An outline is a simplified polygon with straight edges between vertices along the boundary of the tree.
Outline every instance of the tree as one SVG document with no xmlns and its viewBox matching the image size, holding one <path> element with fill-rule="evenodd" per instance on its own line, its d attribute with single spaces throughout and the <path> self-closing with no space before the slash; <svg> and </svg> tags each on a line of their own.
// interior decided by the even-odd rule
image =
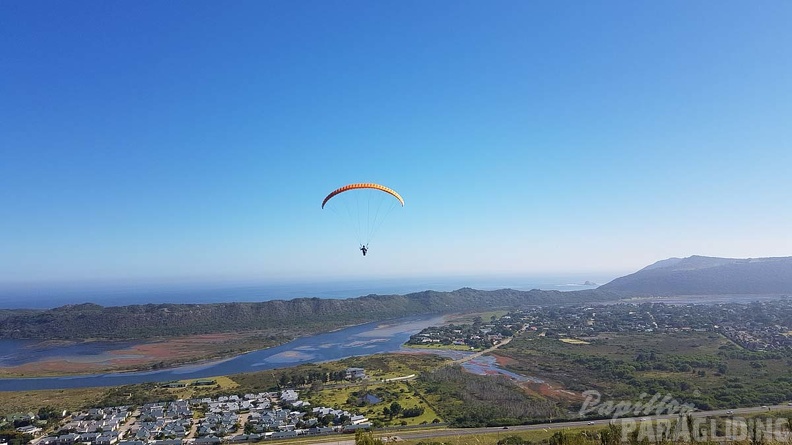
<svg viewBox="0 0 792 445">
<path fill-rule="evenodd" d="M 60 413 L 53 407 L 48 405 L 44 407 L 39 408 L 37 413 L 37 417 L 42 420 L 48 421 L 57 419 Z"/>
<path fill-rule="evenodd" d="M 423 414 L 425 410 L 423 407 L 414 407 L 410 408 L 406 408 L 402 410 L 402 416 L 405 418 L 413 417 L 417 417 Z"/>
<path fill-rule="evenodd" d="M 11 445 L 21 445 L 26 444 L 32 440 L 33 436 L 29 434 L 19 432 L 12 429 L 8 430 L 0 430 L 0 441 L 7 441 Z"/>
<path fill-rule="evenodd" d="M 391 403 L 390 408 L 390 412 L 392 417 L 396 417 L 397 416 L 401 413 L 402 409 L 401 405 L 397 402 L 395 401 Z"/>
<path fill-rule="evenodd" d="M 322 426 L 329 426 L 335 420 L 335 416 L 332 414 L 326 414 L 319 419 L 319 424 Z"/>
</svg>

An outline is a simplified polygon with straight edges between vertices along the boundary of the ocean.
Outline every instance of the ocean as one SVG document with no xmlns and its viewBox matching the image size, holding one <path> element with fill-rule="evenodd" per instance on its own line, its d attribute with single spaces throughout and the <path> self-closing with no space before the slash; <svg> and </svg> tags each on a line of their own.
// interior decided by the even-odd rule
<svg viewBox="0 0 792 445">
<path fill-rule="evenodd" d="M 47 309 L 72 304 L 92 303 L 104 306 L 119 306 L 139 304 L 197 304 L 231 302 L 256 302 L 274 300 L 288 300 L 302 297 L 335 299 L 352 298 L 373 294 L 387 295 L 396 294 L 406 294 L 428 290 L 450 291 L 465 287 L 483 290 L 491 290 L 507 288 L 518 290 L 540 289 L 565 291 L 596 288 L 596 285 L 584 285 L 585 281 L 602 284 L 618 276 L 598 276 L 594 274 L 556 276 L 514 276 L 397 278 L 358 280 L 273 282 L 255 281 L 193 283 L 156 283 L 136 282 L 74 283 L 0 284 L 0 309 Z"/>
</svg>

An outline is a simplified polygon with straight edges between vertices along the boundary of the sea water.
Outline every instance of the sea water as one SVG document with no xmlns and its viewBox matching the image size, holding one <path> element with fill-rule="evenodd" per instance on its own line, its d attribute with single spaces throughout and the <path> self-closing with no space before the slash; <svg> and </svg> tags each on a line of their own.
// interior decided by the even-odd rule
<svg viewBox="0 0 792 445">
<path fill-rule="evenodd" d="M 465 287 L 483 290 L 505 289 L 526 290 L 536 289 L 564 291 L 595 288 L 597 285 L 582 285 L 588 281 L 602 284 L 617 276 L 596 276 L 592 274 L 557 276 L 474 276 L 419 278 L 393 278 L 352 280 L 275 282 L 249 281 L 157 283 L 136 282 L 30 283 L 0 284 L 0 309 L 47 309 L 72 304 L 92 303 L 104 306 L 119 306 L 139 304 L 180 304 L 193 303 L 197 304 L 231 302 L 255 302 L 310 297 L 333 299 L 353 298 L 373 294 L 385 295 L 404 294 L 428 290 L 450 291 Z"/>
</svg>

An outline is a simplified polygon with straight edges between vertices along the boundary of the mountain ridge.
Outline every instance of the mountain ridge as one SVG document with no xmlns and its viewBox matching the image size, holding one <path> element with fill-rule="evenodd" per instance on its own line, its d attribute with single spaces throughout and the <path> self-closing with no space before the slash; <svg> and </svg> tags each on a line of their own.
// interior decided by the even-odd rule
<svg viewBox="0 0 792 445">
<path fill-rule="evenodd" d="M 455 313 L 500 308 L 506 309 L 539 304 L 572 304 L 615 299 L 618 295 L 605 291 L 587 290 L 565 292 L 554 290 L 538 290 L 522 291 L 510 289 L 486 291 L 469 288 L 461 288 L 451 292 L 425 291 L 402 295 L 370 295 L 346 299 L 299 298 L 290 300 L 273 300 L 261 302 L 239 302 L 200 304 L 154 304 L 104 307 L 96 304 L 73 304 L 45 310 L 17 309 L 0 310 L 0 339 L 109 339 L 116 340 L 179 336 L 248 331 L 304 333 L 321 332 L 350 325 L 419 315 Z"/>
<path fill-rule="evenodd" d="M 350 325 L 420 315 L 458 313 L 498 308 L 513 309 L 534 305 L 563 304 L 584 304 L 611 301 L 634 296 L 699 295 L 725 294 L 740 295 L 775 294 L 792 295 L 792 257 L 749 258 L 745 259 L 693 256 L 685 258 L 670 258 L 656 262 L 634 273 L 616 279 L 595 289 L 574 291 L 538 290 L 523 291 L 508 289 L 488 291 L 465 288 L 447 292 L 429 290 L 402 295 L 370 295 L 345 299 L 302 298 L 259 302 L 237 302 L 202 304 L 153 304 L 106 307 L 91 303 L 73 304 L 45 310 L 21 309 L 0 309 L 0 339 L 101 339 L 120 340 L 250 331 L 259 331 L 267 335 L 299 335 L 330 330 Z"/>
<path fill-rule="evenodd" d="M 602 290 L 637 295 L 693 295 L 716 294 L 792 294 L 792 257 L 738 258 L 725 258 L 695 255 L 685 258 L 670 258 L 658 261 L 632 274 L 617 278 L 599 287 Z"/>
</svg>

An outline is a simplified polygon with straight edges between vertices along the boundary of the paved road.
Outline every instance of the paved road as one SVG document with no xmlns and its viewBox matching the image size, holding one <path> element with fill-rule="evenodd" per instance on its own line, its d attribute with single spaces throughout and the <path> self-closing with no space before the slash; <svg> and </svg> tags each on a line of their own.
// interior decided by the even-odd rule
<svg viewBox="0 0 792 445">
<path fill-rule="evenodd" d="M 137 420 L 140 415 L 140 411 L 138 410 L 133 411 L 124 424 L 119 427 L 119 437 L 123 440 L 128 440 L 128 433 Z"/>
<path fill-rule="evenodd" d="M 498 348 L 509 343 L 513 337 L 508 337 L 501 342 L 489 348 L 470 355 L 456 360 L 452 363 L 460 364 L 481 356 L 488 353 L 493 351 Z"/>
<path fill-rule="evenodd" d="M 411 431 L 391 431 L 390 434 L 401 440 L 431 439 L 445 437 L 459 437 L 463 436 L 500 433 L 505 435 L 515 432 L 543 430 L 549 431 L 564 428 L 572 428 L 590 426 L 607 426 L 613 419 L 604 419 L 591 421 L 587 420 L 526 425 L 510 426 L 508 428 L 500 427 L 472 428 L 442 428 Z M 772 411 L 787 410 L 792 410 L 792 406 L 786 405 L 776 405 L 767 407 L 736 408 L 732 410 L 697 411 L 690 414 L 695 417 L 738 416 Z M 343 445 L 354 445 L 354 440 L 348 440 L 345 436 L 343 440 L 334 440 L 332 435 L 319 438 L 303 438 L 289 443 L 299 442 L 304 444 L 321 443 Z M 646 416 L 630 418 L 638 422 L 645 418 L 647 421 L 661 419 L 677 419 L 679 415 Z M 383 431 L 379 430 L 374 434 L 378 437 L 383 435 Z"/>
</svg>

